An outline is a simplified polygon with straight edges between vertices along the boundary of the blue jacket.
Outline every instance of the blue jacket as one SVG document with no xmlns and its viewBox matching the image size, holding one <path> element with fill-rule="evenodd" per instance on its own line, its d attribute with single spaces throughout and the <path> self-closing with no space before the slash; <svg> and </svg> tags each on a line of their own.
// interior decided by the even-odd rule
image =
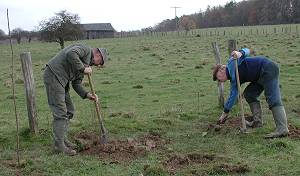
<svg viewBox="0 0 300 176">
<path fill-rule="evenodd" d="M 237 60 L 238 64 L 239 74 L 240 80 L 240 84 L 242 84 L 246 82 L 257 82 L 260 76 L 262 66 L 267 63 L 271 62 L 271 61 L 264 57 L 258 56 L 260 57 L 249 57 L 250 55 L 250 51 L 248 48 L 244 48 L 239 51 L 242 53 L 242 57 Z M 233 58 L 231 56 L 228 61 L 226 71 L 227 76 L 230 81 L 230 94 L 224 106 L 224 112 L 228 113 L 232 108 L 236 101 L 238 97 L 238 90 L 236 77 L 235 68 L 235 63 Z"/>
</svg>

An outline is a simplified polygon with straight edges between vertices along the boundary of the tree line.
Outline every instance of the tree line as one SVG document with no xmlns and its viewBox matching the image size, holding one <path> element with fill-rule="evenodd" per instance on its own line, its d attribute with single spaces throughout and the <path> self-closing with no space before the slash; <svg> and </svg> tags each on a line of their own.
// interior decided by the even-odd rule
<svg viewBox="0 0 300 176">
<path fill-rule="evenodd" d="M 300 0 L 245 0 L 240 2 L 231 1 L 222 6 L 207 7 L 205 11 L 189 15 L 185 15 L 179 18 L 177 16 L 173 19 L 167 19 L 156 25 L 155 26 L 142 29 L 141 32 L 165 32 L 170 31 L 183 30 L 187 32 L 192 29 L 208 28 L 213 27 L 221 27 L 251 25 L 268 25 L 275 24 L 300 23 Z M 68 40 L 77 40 L 82 38 L 83 34 L 83 30 L 80 25 L 80 19 L 78 15 L 70 13 L 65 10 L 62 10 L 49 19 L 41 21 L 37 30 L 33 31 L 26 31 L 20 28 L 13 29 L 10 36 L 20 43 L 22 38 L 26 38 L 30 42 L 33 38 L 44 41 L 51 42 L 58 42 L 63 49 L 64 47 L 64 42 Z M 8 37 L 0 28 L 0 40 L 7 39 Z"/>
<path fill-rule="evenodd" d="M 218 6 L 212 7 L 208 6 L 204 12 L 200 12 L 193 14 L 189 15 L 185 15 L 179 18 L 169 19 L 163 21 L 155 26 L 142 29 L 143 32 L 152 32 L 150 31 L 162 32 L 180 30 L 185 30 L 205 28 L 216 27 L 242 26 L 247 25 L 247 26 L 256 25 L 270 25 L 277 24 L 300 23 L 300 0 L 251 0 L 245 1 L 246 0 L 239 2 L 231 1 L 227 3 L 223 6 Z"/>
<path fill-rule="evenodd" d="M 28 40 L 26 41 L 30 43 L 33 38 L 35 38 L 39 37 L 40 33 L 37 31 L 30 31 L 24 30 L 21 28 L 16 28 L 11 31 L 11 37 L 16 40 L 19 45 L 21 43 L 21 38 Z M 0 29 L 0 40 L 4 40 L 9 38 L 9 36 L 5 34 L 5 32 L 4 31 Z"/>
</svg>

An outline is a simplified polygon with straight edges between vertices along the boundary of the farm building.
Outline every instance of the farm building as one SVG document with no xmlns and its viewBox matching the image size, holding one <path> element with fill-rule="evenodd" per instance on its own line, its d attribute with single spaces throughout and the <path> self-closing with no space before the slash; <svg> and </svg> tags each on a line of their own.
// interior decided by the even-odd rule
<svg viewBox="0 0 300 176">
<path fill-rule="evenodd" d="M 115 30 L 110 23 L 92 23 L 88 24 L 81 24 L 82 29 L 84 32 L 83 38 L 85 39 L 89 39 L 106 38 L 113 38 L 114 36 Z"/>
</svg>

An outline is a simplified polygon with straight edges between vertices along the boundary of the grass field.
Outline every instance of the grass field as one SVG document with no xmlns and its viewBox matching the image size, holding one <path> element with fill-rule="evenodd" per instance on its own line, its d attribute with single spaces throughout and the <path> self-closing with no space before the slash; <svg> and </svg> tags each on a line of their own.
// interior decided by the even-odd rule
<svg viewBox="0 0 300 176">
<path fill-rule="evenodd" d="M 250 134 L 245 135 L 239 134 L 237 129 L 229 125 L 225 125 L 220 131 L 210 130 L 209 125 L 215 123 L 222 111 L 218 106 L 216 82 L 212 82 L 211 69 L 215 61 L 210 42 L 216 41 L 219 45 L 223 63 L 227 62 L 227 40 L 236 38 L 239 47 L 248 47 L 254 49 L 257 55 L 267 56 L 279 64 L 281 70 L 280 75 L 281 89 L 283 101 L 286 108 L 289 123 L 294 127 L 300 127 L 300 40 L 295 33 L 265 34 L 253 34 L 234 36 L 229 35 L 200 37 L 190 36 L 172 36 L 123 38 L 79 41 L 93 47 L 106 47 L 110 54 L 110 59 L 105 68 L 99 70 L 94 69 L 93 78 L 97 93 L 100 98 L 105 124 L 111 141 L 124 141 L 130 143 L 138 142 L 140 149 L 147 148 L 141 154 L 129 151 L 129 155 L 119 157 L 112 154 L 105 156 L 82 152 L 73 157 L 53 154 L 52 149 L 51 124 L 52 118 L 47 102 L 42 77 L 42 68 L 47 61 L 57 53 L 60 47 L 57 43 L 37 43 L 14 45 L 15 60 L 17 109 L 20 117 L 21 167 L 16 167 L 16 131 L 11 89 L 10 69 L 11 63 L 10 47 L 6 45 L 0 45 L 0 164 L 0 175 L 152 175 L 230 175 L 234 174 L 255 175 L 300 175 L 300 138 L 286 138 L 270 140 L 263 139 L 263 135 L 272 131 L 275 126 L 270 112 L 262 94 L 261 98 L 263 107 L 264 127 L 260 129 L 250 130 Z M 19 59 L 19 54 L 25 51 L 31 52 L 36 90 L 36 98 L 40 133 L 37 137 L 29 133 L 22 72 Z M 97 120 L 95 116 L 93 104 L 87 100 L 83 100 L 72 90 L 71 95 L 76 108 L 76 115 L 72 121 L 70 130 L 71 138 L 79 135 L 84 132 L 92 136 L 98 133 Z M 234 119 L 239 112 L 236 105 L 231 114 Z M 225 83 L 226 96 L 229 89 L 229 83 Z M 245 103 L 246 113 L 250 113 L 249 108 Z M 119 151 L 124 154 L 128 151 Z"/>
</svg>

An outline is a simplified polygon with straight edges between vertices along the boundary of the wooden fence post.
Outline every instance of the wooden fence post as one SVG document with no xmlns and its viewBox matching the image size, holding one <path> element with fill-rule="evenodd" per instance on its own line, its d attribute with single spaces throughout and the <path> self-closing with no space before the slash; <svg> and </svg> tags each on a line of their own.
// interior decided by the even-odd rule
<svg viewBox="0 0 300 176">
<path fill-rule="evenodd" d="M 228 48 L 229 56 L 231 56 L 232 51 L 236 50 L 237 43 L 236 40 L 229 40 L 228 43 Z"/>
<path fill-rule="evenodd" d="M 218 88 L 218 100 L 219 106 L 223 108 L 224 106 L 224 84 L 223 82 L 219 82 L 219 80 L 217 84 Z M 212 42 L 212 46 L 213 50 L 215 56 L 216 64 L 221 64 L 221 59 L 219 50 L 218 46 L 216 42 Z"/>
<path fill-rule="evenodd" d="M 29 52 L 25 52 L 21 54 L 20 55 L 22 68 L 24 79 L 25 92 L 26 92 L 27 107 L 29 123 L 30 131 L 38 135 L 37 111 L 36 113 L 35 91 L 35 89 L 33 73 L 32 68 L 31 56 Z"/>
</svg>

